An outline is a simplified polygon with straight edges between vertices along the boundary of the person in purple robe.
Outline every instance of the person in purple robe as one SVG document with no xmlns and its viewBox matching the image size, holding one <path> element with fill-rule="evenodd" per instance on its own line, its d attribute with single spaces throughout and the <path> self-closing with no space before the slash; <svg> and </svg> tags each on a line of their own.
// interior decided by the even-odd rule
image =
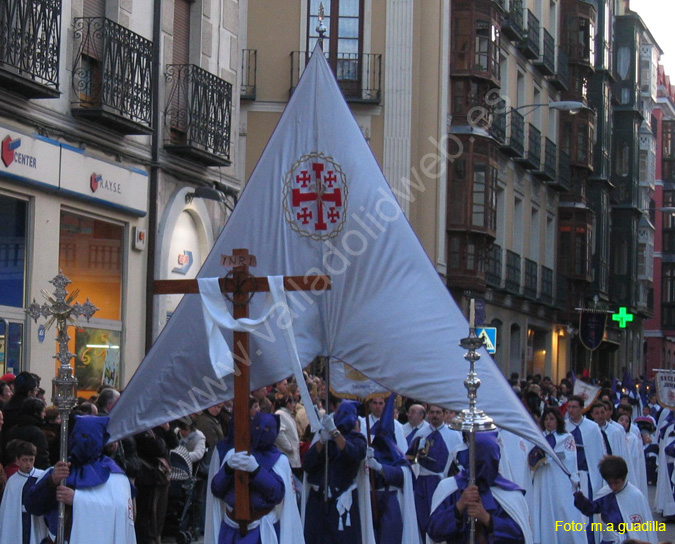
<svg viewBox="0 0 675 544">
<path fill-rule="evenodd" d="M 423 531 L 428 520 L 431 509 L 432 497 L 439 482 L 449 475 L 457 451 L 462 445 L 461 435 L 457 431 L 451 430 L 444 421 L 444 409 L 437 405 L 429 405 L 427 414 L 429 426 L 416 434 L 407 453 L 408 458 L 414 459 L 418 464 L 418 475 L 414 492 L 416 513 L 420 530 Z"/>
<path fill-rule="evenodd" d="M 361 544 L 361 521 L 359 511 L 359 499 L 356 481 L 361 462 L 366 458 L 367 444 L 366 439 L 358 429 L 357 403 L 352 401 L 342 401 L 333 415 L 324 417 L 320 439 L 313 443 L 305 455 L 303 461 L 303 469 L 307 475 L 308 494 L 306 504 L 304 536 L 306 544 Z M 328 471 L 327 476 L 328 488 L 325 493 L 325 448 L 328 448 Z"/>
<path fill-rule="evenodd" d="M 251 421 L 250 452 L 235 452 L 233 448 L 226 452 L 219 451 L 219 458 L 224 460 L 212 479 L 210 487 L 212 496 L 225 503 L 225 512 L 220 521 L 220 528 L 215 536 L 218 544 L 263 544 L 267 541 L 266 532 L 275 533 L 278 540 L 281 534 L 281 517 L 276 508 L 285 500 L 288 485 L 292 487 L 290 483 L 290 466 L 286 458 L 275 445 L 280 425 L 279 416 L 258 412 Z M 235 490 L 235 470 L 245 471 L 249 473 L 249 497 L 251 508 L 251 518 L 245 531 L 241 531 L 238 523 L 234 518 Z M 287 505 L 297 509 L 297 504 Z M 213 510 L 220 511 L 219 507 L 214 506 Z"/>
<path fill-rule="evenodd" d="M 88 416 L 77 416 L 69 438 L 69 448 L 68 463 L 59 460 L 24 496 L 24 505 L 29 513 L 36 516 L 45 516 L 51 534 L 56 534 L 58 521 L 58 501 L 66 504 L 66 519 L 65 530 L 66 540 L 71 544 L 81 544 L 94 541 L 103 544 L 136 544 L 136 537 L 134 529 L 132 499 L 135 489 L 122 469 L 109 457 L 103 454 L 103 449 L 110 436 L 107 431 L 108 417 Z M 65 478 L 65 486 L 60 483 Z"/>
<path fill-rule="evenodd" d="M 524 497 L 524 491 L 515 484 L 499 475 L 500 450 L 495 433 L 489 432 L 476 433 L 476 485 L 469 485 L 468 454 L 464 469 L 455 476 L 445 479 L 439 484 L 433 497 L 431 514 L 425 528 L 426 533 L 435 542 L 445 541 L 449 544 L 457 544 L 469 542 L 470 518 L 476 518 L 476 542 L 485 542 L 489 544 L 511 544 L 531 542 L 531 531 L 529 526 L 527 506 Z"/>
<path fill-rule="evenodd" d="M 368 448 L 367 457 L 367 464 L 370 470 L 374 472 L 374 480 L 376 492 L 376 504 L 372 510 L 376 542 L 380 544 L 399 543 L 403 541 L 404 523 L 402 512 L 404 507 L 402 503 L 404 499 L 403 494 L 408 493 L 410 499 L 409 504 L 414 506 L 413 497 L 413 475 L 410 465 L 403 452 L 397 447 L 394 426 L 394 404 L 396 395 L 391 394 L 388 399 L 381 418 L 371 427 L 372 441 L 372 447 Z M 410 519 L 414 522 L 414 530 L 417 531 L 415 514 L 411 513 Z"/>
</svg>

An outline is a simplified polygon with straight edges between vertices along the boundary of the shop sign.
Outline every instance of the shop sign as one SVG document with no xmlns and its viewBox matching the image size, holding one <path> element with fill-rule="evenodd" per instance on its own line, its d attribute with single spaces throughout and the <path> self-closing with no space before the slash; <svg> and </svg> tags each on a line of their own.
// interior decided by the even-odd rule
<svg viewBox="0 0 675 544">
<path fill-rule="evenodd" d="M 122 209 L 135 215 L 144 216 L 148 210 L 147 199 L 148 176 L 145 172 L 127 168 L 105 161 L 91 157 L 80 151 L 69 147 L 63 147 L 61 162 L 61 189 L 75 194 L 81 198 L 93 201 L 99 204 Z"/>
<path fill-rule="evenodd" d="M 50 140 L 28 136 L 14 131 L 10 131 L 0 127 L 0 172 L 5 175 L 31 184 L 44 185 L 59 187 L 59 175 L 58 166 L 60 159 L 60 147 L 57 143 Z"/>
</svg>

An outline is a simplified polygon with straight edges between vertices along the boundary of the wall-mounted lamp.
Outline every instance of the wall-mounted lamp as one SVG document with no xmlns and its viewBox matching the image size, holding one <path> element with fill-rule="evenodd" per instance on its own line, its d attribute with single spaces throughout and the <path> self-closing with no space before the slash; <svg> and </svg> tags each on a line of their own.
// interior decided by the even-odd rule
<svg viewBox="0 0 675 544">
<path fill-rule="evenodd" d="M 190 204 L 196 198 L 212 200 L 222 203 L 231 212 L 234 208 L 237 202 L 237 193 L 232 189 L 223 184 L 215 183 L 218 188 L 209 186 L 200 186 L 196 187 L 194 192 L 185 194 L 185 200 L 186 204 Z"/>
</svg>

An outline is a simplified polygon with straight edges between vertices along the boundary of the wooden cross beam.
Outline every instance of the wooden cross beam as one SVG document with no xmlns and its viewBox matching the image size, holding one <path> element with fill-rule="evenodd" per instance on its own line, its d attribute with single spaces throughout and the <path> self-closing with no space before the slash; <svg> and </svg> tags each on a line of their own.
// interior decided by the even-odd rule
<svg viewBox="0 0 675 544">
<path fill-rule="evenodd" d="M 270 291 L 267 277 L 254 277 L 249 274 L 249 266 L 256 266 L 256 258 L 245 249 L 235 249 L 232 256 L 222 255 L 221 260 L 222 265 L 232 267 L 232 274 L 219 279 L 220 290 L 223 294 L 232 293 L 233 317 L 239 319 L 249 317 L 249 302 L 254 293 Z M 249 412 L 250 378 L 249 337 L 247 332 L 233 331 L 234 360 L 241 363 L 234 378 L 234 397 L 235 451 L 250 451 L 250 419 Z M 235 500 L 234 517 L 239 524 L 242 535 L 246 534 L 246 528 L 251 518 L 248 482 L 248 473 L 244 471 L 235 471 Z M 321 275 L 312 276 L 284 276 L 284 288 L 288 291 L 322 291 L 330 289 L 331 285 L 330 277 Z M 197 279 L 191 280 L 157 280 L 153 282 L 153 294 L 189 294 L 200 293 Z"/>
</svg>

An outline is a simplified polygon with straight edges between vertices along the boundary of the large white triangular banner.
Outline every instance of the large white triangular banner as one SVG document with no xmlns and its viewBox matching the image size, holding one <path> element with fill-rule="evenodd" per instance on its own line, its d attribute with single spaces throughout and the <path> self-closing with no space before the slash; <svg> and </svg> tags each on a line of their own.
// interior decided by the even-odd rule
<svg viewBox="0 0 675 544">
<path fill-rule="evenodd" d="M 255 276 L 330 274 L 333 288 L 323 293 L 289 292 L 288 297 L 300 360 L 307 365 L 318 355 L 333 356 L 389 389 L 412 398 L 462 410 L 468 404 L 464 382 L 469 367 L 458 341 L 468 335 L 468 324 L 432 265 L 410 226 L 344 100 L 329 67 L 322 55 L 314 53 L 235 209 L 197 277 L 223 276 L 227 270 L 220 265 L 222 255 L 244 247 L 257 258 Z M 218 379 L 212 368 L 199 296 L 186 295 L 112 410 L 109 429 L 113 439 L 128 435 L 209 406 L 233 395 L 232 375 Z M 542 434 L 485 350 L 475 368 L 483 383 L 478 392 L 478 403 L 499 425 L 549 450 Z M 251 388 L 274 383 L 293 374 L 293 366 L 280 331 L 281 324 L 270 318 L 261 329 L 251 334 Z M 257 294 L 251 301 L 250 316 L 263 316 L 265 297 Z M 231 347 L 232 333 L 225 333 Z"/>
</svg>

